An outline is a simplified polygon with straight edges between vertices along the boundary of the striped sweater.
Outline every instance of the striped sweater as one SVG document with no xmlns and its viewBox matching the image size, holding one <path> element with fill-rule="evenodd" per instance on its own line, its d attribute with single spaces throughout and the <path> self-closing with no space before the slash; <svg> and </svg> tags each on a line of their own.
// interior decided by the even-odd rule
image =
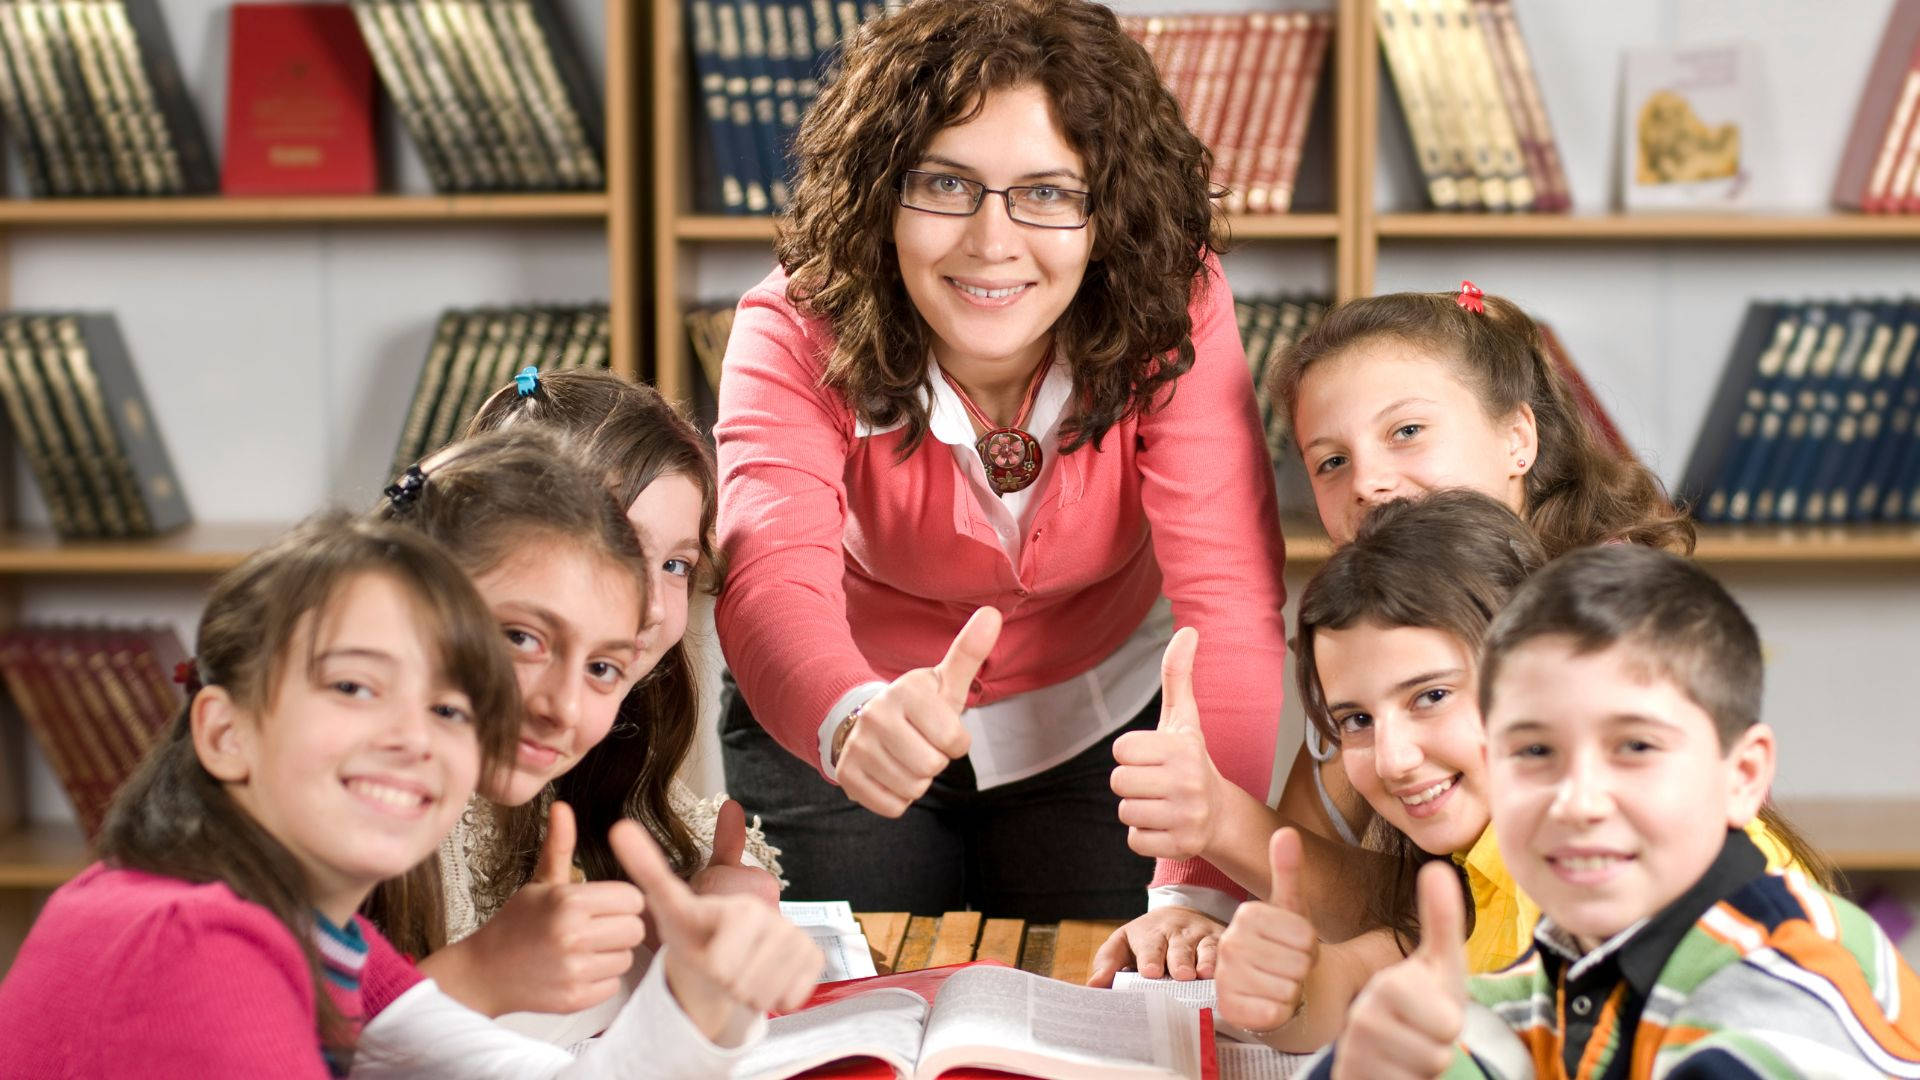
<svg viewBox="0 0 1920 1080">
<path fill-rule="evenodd" d="M 1799 872 L 1766 873 L 1763 858 L 1743 834 L 1730 833 L 1726 848 L 1700 884 L 1665 910 L 1583 956 L 1550 920 L 1542 920 L 1533 950 L 1502 973 L 1470 977 L 1470 1018 L 1450 1077 L 1565 1077 L 1571 1080 L 1663 1080 L 1667 1078 L 1920 1077 L 1920 982 L 1876 924 L 1856 906 L 1815 886 Z"/>
</svg>

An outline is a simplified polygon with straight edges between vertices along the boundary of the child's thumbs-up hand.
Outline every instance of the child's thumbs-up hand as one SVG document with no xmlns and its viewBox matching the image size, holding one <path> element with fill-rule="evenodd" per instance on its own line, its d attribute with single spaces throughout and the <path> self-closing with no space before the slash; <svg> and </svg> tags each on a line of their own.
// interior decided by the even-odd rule
<svg viewBox="0 0 1920 1080">
<path fill-rule="evenodd" d="M 701 896 L 676 877 L 656 844 L 637 823 L 627 820 L 615 824 L 609 837 L 616 856 L 643 893 L 660 935 L 668 987 L 684 1012 L 711 1041 L 723 1034 L 738 1007 L 760 1014 L 772 1008 L 791 1009 L 805 1002 L 821 971 L 825 959 L 806 933 L 780 916 L 776 908 L 743 895 Z"/>
<path fill-rule="evenodd" d="M 745 864 L 743 860 L 746 838 L 745 813 L 739 802 L 729 799 L 723 803 L 717 815 L 712 854 L 706 866 L 694 873 L 689 883 L 695 893 L 702 895 L 742 895 L 754 897 L 777 907 L 780 884 L 768 870 Z"/>
<path fill-rule="evenodd" d="M 1128 732 L 1114 741 L 1113 752 L 1117 765 L 1110 778 L 1111 789 L 1120 797 L 1119 818 L 1129 829 L 1129 846 L 1138 854 L 1159 858 L 1184 859 L 1204 856 L 1213 840 L 1212 827 L 1221 815 L 1221 789 L 1226 783 L 1207 753 L 1192 677 L 1199 634 L 1190 626 L 1175 633 L 1163 658 L 1160 721 L 1155 731 Z"/>
<path fill-rule="evenodd" d="M 450 994 L 491 1015 L 520 1011 L 567 1013 L 591 1007 L 614 995 L 632 962 L 632 950 L 644 940 L 641 892 L 625 881 L 574 882 L 572 869 L 577 826 L 568 804 L 556 801 L 551 807 L 548 827 L 532 879 L 474 934 L 446 950 L 439 970 L 430 971 Z"/>
<path fill-rule="evenodd" d="M 1334 1055 L 1334 1080 L 1431 1080 L 1442 1075 L 1452 1063 L 1465 1021 L 1466 983 L 1464 902 L 1458 875 L 1445 859 L 1422 867 L 1417 883 L 1422 943 L 1409 957 L 1377 974 L 1355 1000 Z"/>
<path fill-rule="evenodd" d="M 1221 1017 L 1230 1023 L 1256 1031 L 1268 1031 L 1288 1022 L 1299 1009 L 1308 975 L 1318 959 L 1318 939 L 1301 900 L 1299 882 L 1302 848 L 1299 836 L 1291 827 L 1275 831 L 1269 842 L 1270 888 L 1268 900 L 1240 904 L 1220 944 L 1215 980 Z"/>
</svg>

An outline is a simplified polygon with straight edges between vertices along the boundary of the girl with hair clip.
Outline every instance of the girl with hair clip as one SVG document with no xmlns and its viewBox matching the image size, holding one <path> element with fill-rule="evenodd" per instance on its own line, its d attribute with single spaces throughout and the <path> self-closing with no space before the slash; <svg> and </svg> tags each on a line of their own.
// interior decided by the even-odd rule
<svg viewBox="0 0 1920 1080">
<path fill-rule="evenodd" d="M 1481 648 L 1496 614 L 1547 558 L 1543 544 L 1510 508 L 1480 493 L 1455 489 L 1388 503 L 1371 511 L 1302 592 L 1295 642 L 1299 694 L 1309 721 L 1327 743 L 1340 747 L 1339 764 L 1367 807 L 1361 842 L 1390 861 L 1385 887 L 1367 898 L 1366 923 L 1377 929 L 1335 944 L 1322 944 L 1312 914 L 1296 895 L 1302 860 L 1297 830 L 1282 828 L 1269 840 L 1267 900 L 1242 905 L 1219 944 L 1216 976 L 1220 1015 L 1285 1050 L 1304 1053 L 1332 1041 L 1344 1024 L 1349 1004 L 1371 975 L 1415 949 L 1420 940 L 1416 879 L 1422 864 L 1450 858 L 1459 872 L 1468 918 L 1464 965 L 1470 974 L 1500 970 L 1528 951 L 1540 912 L 1509 876 L 1490 828 L 1484 731 L 1477 692 Z M 1769 805 L 1748 829 L 1777 868 L 1791 862 L 1824 876 L 1825 864 Z"/>
<path fill-rule="evenodd" d="M 1335 308 L 1295 345 L 1272 377 L 1271 395 L 1286 408 L 1313 487 L 1320 521 L 1337 547 L 1350 541 L 1366 511 L 1383 502 L 1455 487 L 1478 491 L 1502 502 L 1527 522 L 1550 556 L 1587 544 L 1628 541 L 1690 554 L 1694 525 L 1668 499 L 1658 478 L 1636 460 L 1614 453 L 1588 424 L 1544 348 L 1540 326 L 1517 305 L 1464 281 L 1453 293 L 1398 293 L 1352 300 Z M 1257 893 L 1264 887 L 1266 841 L 1275 828 L 1292 822 L 1327 839 L 1357 844 L 1354 823 L 1366 813 L 1335 757 L 1339 751 L 1308 725 L 1305 751 L 1297 757 L 1277 810 L 1240 797 L 1209 763 L 1205 747 L 1194 747 L 1157 771 L 1152 783 L 1183 793 L 1172 816 L 1194 823 L 1177 845 L 1207 858 Z M 1145 969 L 1159 970 L 1164 956 L 1177 976 L 1201 973 L 1195 943 L 1211 940 L 1220 927 L 1197 913 L 1167 914 L 1152 935 L 1127 927 Z M 1325 861 L 1316 837 L 1308 835 L 1310 881 L 1319 881 Z"/>
<path fill-rule="evenodd" d="M 1206 148 L 1189 131 L 1148 57 L 1105 6 L 1086 0 L 922 0 L 866 24 L 849 41 L 798 133 L 799 174 L 776 248 L 780 266 L 742 300 L 727 348 L 716 432 L 721 481 L 720 542 L 731 566 L 715 619 L 736 685 L 721 723 L 727 780 L 783 849 L 806 857 L 787 869 L 799 894 L 850 898 L 858 909 L 937 911 L 963 907 L 1041 919 L 1138 914 L 1150 883 L 1229 903 L 1239 889 L 1205 863 L 1168 859 L 1123 813 L 1108 780 L 1120 736 L 1155 734 L 1158 659 L 1179 622 L 1204 635 L 1192 682 L 1222 774 L 1257 798 L 1268 790 L 1282 687 L 1241 677 L 1284 664 L 1282 556 L 1273 489 L 1225 278 Z"/>
<path fill-rule="evenodd" d="M 567 781 L 579 769 L 649 767 L 646 744 L 595 757 L 638 678 L 649 572 L 633 529 L 596 472 L 554 435 L 529 428 L 467 438 L 429 457 L 394 484 L 373 516 L 406 524 L 441 542 L 472 579 L 508 642 L 525 717 L 508 768 L 488 777 L 433 861 L 376 893 L 368 913 L 452 998 L 517 1030 L 561 1046 L 575 1045 L 608 1027 L 647 966 L 641 892 L 607 831 L 626 805 L 624 788 L 607 811 L 593 775 Z M 785 969 L 819 963 L 818 951 L 761 899 L 704 896 Z M 764 1009 L 786 991 L 777 979 L 751 989 L 750 1001 Z M 585 828 L 561 792 L 583 799 Z M 369 995 L 378 1006 L 387 990 L 374 986 Z"/>
<path fill-rule="evenodd" d="M 0 1036 L 8 1076 L 28 1078 L 343 1076 L 474 1077 L 507 1074 L 461 1048 L 511 1056 L 517 1076 L 614 1076 L 607 1067 L 644 1050 L 671 1075 L 708 1075 L 725 1069 L 734 1055 L 708 1041 L 716 1009 L 732 1009 L 732 997 L 713 990 L 710 934 L 685 931 L 671 890 L 658 892 L 675 935 L 661 974 L 643 986 L 597 1059 L 581 1061 L 503 1030 L 447 1000 L 355 910 L 375 885 L 430 857 L 481 778 L 511 758 L 520 714 L 517 688 L 491 612 L 444 550 L 411 530 L 327 515 L 300 525 L 217 582 L 200 621 L 193 677 L 182 713 L 119 794 L 97 845 L 101 859 L 52 896 L 0 987 Z M 664 870 L 658 853 L 628 824 L 614 841 L 631 867 L 653 887 Z M 376 983 L 404 989 L 405 1008 L 375 1014 L 368 991 Z M 410 1022 L 404 1014 L 438 1001 L 437 1023 Z M 381 1065 L 381 1045 L 399 1048 L 409 1065 Z"/>
<path fill-rule="evenodd" d="M 649 602 L 634 670 L 640 680 L 622 704 L 612 735 L 556 783 L 556 796 L 572 804 L 582 828 L 594 832 L 627 815 L 645 823 L 696 892 L 740 891 L 778 901 L 778 856 L 757 828 L 748 828 L 738 804 L 720 795 L 702 801 L 677 778 L 695 740 L 702 696 L 695 656 L 686 639 L 692 593 L 718 594 L 724 573 L 712 546 L 718 490 L 711 449 L 696 429 L 653 388 L 601 370 L 545 372 L 529 367 L 485 402 L 467 430 L 468 437 L 498 430 L 546 430 L 571 442 L 591 472 L 602 476 L 635 532 L 647 564 Z"/>
</svg>

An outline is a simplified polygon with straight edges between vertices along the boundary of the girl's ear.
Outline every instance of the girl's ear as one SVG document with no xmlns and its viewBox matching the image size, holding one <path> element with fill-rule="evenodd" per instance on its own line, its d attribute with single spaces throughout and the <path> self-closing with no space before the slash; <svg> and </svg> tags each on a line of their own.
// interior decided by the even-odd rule
<svg viewBox="0 0 1920 1080">
<path fill-rule="evenodd" d="M 1522 476 L 1539 461 L 1538 432 L 1535 415 L 1529 403 L 1521 402 L 1509 415 L 1505 428 L 1507 440 L 1507 452 L 1513 467 L 1512 475 L 1516 477 Z"/>
<path fill-rule="evenodd" d="M 1727 824 L 1733 828 L 1743 828 L 1756 815 L 1766 798 L 1775 775 L 1776 757 L 1776 741 L 1769 725 L 1757 722 L 1745 731 L 1727 750 L 1724 763 L 1728 773 L 1727 796 Z"/>
<path fill-rule="evenodd" d="M 189 719 L 196 754 L 205 769 L 218 780 L 229 783 L 243 783 L 249 778 L 251 769 L 249 749 L 257 723 L 251 716 L 241 719 L 245 713 L 222 686 L 208 686 L 198 691 L 192 702 Z"/>
</svg>

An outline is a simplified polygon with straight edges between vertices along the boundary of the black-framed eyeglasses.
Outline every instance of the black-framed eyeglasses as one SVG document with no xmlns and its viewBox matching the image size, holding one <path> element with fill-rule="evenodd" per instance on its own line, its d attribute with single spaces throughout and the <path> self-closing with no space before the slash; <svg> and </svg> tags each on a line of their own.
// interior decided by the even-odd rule
<svg viewBox="0 0 1920 1080">
<path fill-rule="evenodd" d="M 901 205 L 915 210 L 946 216 L 970 216 L 977 212 L 988 194 L 1002 195 L 1008 217 L 1015 222 L 1040 228 L 1063 229 L 1085 228 L 1090 216 L 1090 192 L 1053 185 L 1022 185 L 999 189 L 988 188 L 980 182 L 949 174 L 919 170 L 907 170 L 899 183 Z"/>
</svg>

